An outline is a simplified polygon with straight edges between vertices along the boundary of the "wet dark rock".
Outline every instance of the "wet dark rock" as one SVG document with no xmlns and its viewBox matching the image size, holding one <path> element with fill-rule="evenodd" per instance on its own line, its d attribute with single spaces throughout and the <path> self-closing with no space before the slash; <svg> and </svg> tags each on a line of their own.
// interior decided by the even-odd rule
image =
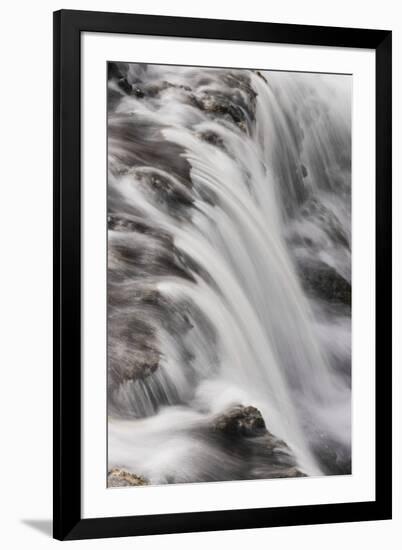
<svg viewBox="0 0 402 550">
<path fill-rule="evenodd" d="M 147 190 L 152 192 L 154 198 L 160 204 L 165 204 L 171 214 L 184 215 L 188 214 L 188 208 L 192 206 L 194 201 L 190 191 L 183 185 L 178 182 L 155 171 L 145 171 L 147 172 L 138 171 L 136 174 L 139 180 L 147 186 Z"/>
<path fill-rule="evenodd" d="M 135 355 L 136 355 L 136 361 L 134 361 L 125 370 L 122 374 L 124 379 L 145 379 L 158 369 L 160 353 L 154 350 L 146 350 L 141 353 L 137 348 Z"/>
<path fill-rule="evenodd" d="M 232 72 L 225 75 L 223 80 L 226 84 L 234 90 L 241 90 L 245 94 L 247 98 L 246 104 L 239 95 L 236 95 L 237 101 L 240 101 L 245 108 L 248 109 L 251 107 L 254 111 L 257 94 L 251 85 L 251 81 L 249 77 L 243 72 L 239 72 L 233 73 Z"/>
<path fill-rule="evenodd" d="M 108 73 L 108 79 L 120 79 L 124 76 L 118 64 L 113 62 L 109 62 L 107 67 Z"/>
<path fill-rule="evenodd" d="M 109 380 L 110 386 L 114 386 L 127 380 L 132 380 L 143 379 L 149 376 L 158 369 L 160 358 L 160 354 L 157 348 L 157 344 L 153 326 L 147 320 L 141 319 L 139 315 L 135 316 L 128 312 L 125 314 L 121 312 L 116 319 L 115 308 L 108 308 L 113 310 L 109 314 L 109 326 L 111 326 L 108 342 L 108 359 L 110 376 Z"/>
<path fill-rule="evenodd" d="M 162 233 L 158 235 L 156 229 L 149 229 L 149 232 L 142 233 L 133 231 L 128 237 L 123 230 L 122 237 L 118 234 L 110 238 L 108 256 L 110 269 L 109 276 L 109 282 L 112 286 L 121 284 L 126 280 L 140 284 L 146 278 L 173 275 L 194 282 L 194 277 L 182 260 L 182 256 L 174 246 L 173 238 Z"/>
<path fill-rule="evenodd" d="M 120 214 L 110 213 L 108 216 L 108 229 L 116 231 L 130 231 L 137 232 L 143 234 L 147 234 L 155 236 L 161 236 L 162 232 L 159 228 L 159 230 L 146 223 L 141 219 L 136 219 Z"/>
<path fill-rule="evenodd" d="M 333 446 L 327 445 L 322 445 L 316 449 L 316 454 L 318 462 L 325 475 L 350 475 L 352 472 L 352 465 L 350 449 L 345 449 L 339 448 L 339 442 L 331 442 Z"/>
<path fill-rule="evenodd" d="M 118 79 L 118 85 L 125 93 L 130 94 L 131 94 L 132 90 L 132 86 L 131 85 L 128 81 L 126 77 L 125 77 Z"/>
<path fill-rule="evenodd" d="M 118 403 L 120 387 L 130 383 L 136 383 L 135 391 L 140 392 L 153 407 L 156 412 L 161 405 L 167 405 L 166 396 L 160 384 L 161 376 L 159 367 L 161 358 L 154 325 L 161 324 L 168 333 L 180 335 L 178 352 L 184 364 L 188 365 L 188 372 L 191 377 L 192 353 L 181 339 L 193 326 L 191 319 L 197 319 L 197 326 L 202 326 L 209 342 L 213 342 L 215 337 L 214 332 L 194 305 L 181 300 L 174 300 L 159 293 L 154 284 L 145 282 L 155 277 L 166 275 L 174 275 L 194 282 L 193 273 L 194 266 L 188 264 L 185 257 L 175 247 L 172 237 L 159 228 L 148 224 L 132 215 L 110 212 L 108 218 L 108 229 L 114 232 L 109 234 L 108 257 L 109 262 L 108 281 L 108 325 L 109 329 L 108 348 L 108 384 L 109 402 L 112 410 L 114 402 Z M 132 403 L 125 412 L 129 417 L 133 410 L 141 416 L 138 403 Z M 147 185 L 162 185 L 161 181 L 149 181 Z M 174 395 L 174 388 L 170 388 L 169 395 Z M 211 356 L 211 365 L 217 361 Z M 152 171 L 147 176 L 152 177 Z M 127 397 L 127 404 L 131 400 Z"/>
<path fill-rule="evenodd" d="M 265 422 L 259 410 L 252 406 L 236 406 L 218 417 L 215 421 L 213 426 L 214 430 L 229 435 L 244 436 L 248 436 L 252 437 L 260 435 L 267 431 L 266 428 Z"/>
<path fill-rule="evenodd" d="M 331 303 L 339 303 L 351 307 L 351 293 L 352 291 L 350 282 L 343 278 L 334 268 L 323 262 L 309 260 L 307 261 L 299 262 L 298 269 L 301 282 L 306 292 L 320 299 L 325 300 Z"/>
<path fill-rule="evenodd" d="M 129 473 L 128 471 L 118 468 L 114 468 L 108 472 L 108 487 L 120 487 L 137 486 L 141 486 L 148 485 L 148 481 L 144 478 L 135 474 Z"/>
<path fill-rule="evenodd" d="M 128 77 L 129 69 L 129 64 L 122 62 L 108 62 L 107 70 L 108 72 L 108 78 L 109 80 L 114 79 L 118 80 L 125 77 Z"/>
<path fill-rule="evenodd" d="M 121 100 L 122 94 L 121 92 L 110 87 L 109 86 L 107 95 L 108 109 L 109 111 L 113 110 L 119 104 Z"/>
<path fill-rule="evenodd" d="M 127 94 L 136 96 L 138 98 L 143 98 L 145 95 L 144 91 L 137 85 L 134 85 L 130 84 L 130 83 L 126 77 L 123 77 L 118 80 L 118 86 Z"/>
<path fill-rule="evenodd" d="M 314 454 L 321 469 L 325 475 L 348 475 L 352 473 L 352 465 L 350 449 L 349 445 L 343 445 L 338 441 L 334 440 L 330 435 L 323 432 L 312 433 L 311 445 Z"/>
<path fill-rule="evenodd" d="M 241 471 L 237 473 L 237 479 L 258 479 L 297 477 L 305 477 L 304 473 L 299 469 L 295 457 L 286 443 L 272 434 L 267 428 L 261 413 L 256 407 L 237 405 L 216 417 L 212 425 L 212 432 L 216 439 L 215 443 L 221 446 L 235 458 L 244 464 L 244 475 Z"/>
<path fill-rule="evenodd" d="M 109 395 L 108 409 L 110 414 L 119 418 L 127 418 L 136 419 L 143 418 L 155 415 L 163 407 L 174 405 L 183 405 L 183 402 L 176 387 L 163 369 L 159 369 L 145 378 L 140 378 L 128 381 L 112 389 Z"/>
<path fill-rule="evenodd" d="M 206 268 L 202 266 L 193 258 L 188 254 L 181 250 L 176 249 L 176 257 L 178 258 L 180 265 L 184 267 L 187 272 L 196 274 L 204 280 L 211 287 L 218 291 L 218 287 L 215 281 L 211 275 Z"/>
<path fill-rule="evenodd" d="M 143 98 L 145 95 L 145 94 L 141 88 L 137 86 L 136 86 L 132 88 L 132 92 L 135 96 L 139 98 Z"/>
<path fill-rule="evenodd" d="M 263 80 L 264 80 L 265 83 L 269 83 L 268 82 L 266 78 L 261 72 L 262 71 L 256 70 L 255 73 L 258 76 Z"/>
<path fill-rule="evenodd" d="M 315 197 L 312 197 L 304 203 L 300 211 L 302 216 L 310 219 L 314 223 L 321 227 L 327 234 L 329 239 L 336 245 L 340 245 L 348 249 L 350 249 L 349 237 L 341 223 L 334 213 Z"/>
<path fill-rule="evenodd" d="M 137 166 L 149 166 L 173 174 L 187 187 L 191 188 L 190 166 L 183 154 L 183 149 L 176 144 L 168 141 L 161 134 L 160 127 L 149 122 L 140 117 L 128 118 L 125 114 L 118 113 L 108 116 L 108 133 L 109 143 L 115 143 L 120 151 L 115 155 L 115 159 L 119 164 L 131 169 Z"/>
<path fill-rule="evenodd" d="M 135 281 L 129 286 L 116 283 L 114 277 L 110 277 L 108 319 L 109 330 L 108 347 L 109 386 L 112 391 L 119 385 L 127 381 L 144 380 L 156 372 L 160 365 L 161 355 L 159 351 L 155 328 L 156 319 L 169 332 L 183 336 L 192 328 L 189 306 L 184 303 L 174 301 L 158 292 L 155 288 L 143 286 Z M 188 362 L 192 359 L 183 347 L 183 361 Z"/>
<path fill-rule="evenodd" d="M 217 134 L 211 130 L 208 130 L 201 132 L 198 134 L 201 139 L 212 145 L 222 148 L 224 147 L 224 143 L 222 138 Z"/>
</svg>

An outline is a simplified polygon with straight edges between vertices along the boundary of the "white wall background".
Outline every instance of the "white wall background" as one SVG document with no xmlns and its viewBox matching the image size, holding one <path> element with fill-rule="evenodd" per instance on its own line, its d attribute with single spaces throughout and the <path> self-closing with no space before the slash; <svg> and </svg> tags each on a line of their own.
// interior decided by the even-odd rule
<svg viewBox="0 0 402 550">
<path fill-rule="evenodd" d="M 328 550 L 358 546 L 367 550 L 381 548 L 399 548 L 402 535 L 402 496 L 400 466 L 402 462 L 401 390 L 402 375 L 398 367 L 402 364 L 401 329 L 401 252 L 402 216 L 397 208 L 402 206 L 400 153 L 401 149 L 401 41 L 402 21 L 397 0 L 383 0 L 379 3 L 368 0 L 325 2 L 318 0 L 283 0 L 279 2 L 216 0 L 189 2 L 182 0 L 133 0 L 63 1 L 41 0 L 37 2 L 13 0 L 3 4 L 0 40 L 1 70 L 0 103 L 1 174 L 0 247 L 1 260 L 0 281 L 1 344 L 0 350 L 0 546 L 6 549 L 46 549 L 58 543 L 50 538 L 52 449 L 51 429 L 52 425 L 52 171 L 52 10 L 63 8 L 254 20 L 293 23 L 393 29 L 394 33 L 394 336 L 395 343 L 394 402 L 394 520 L 385 522 L 265 529 L 261 530 L 177 535 L 68 543 L 80 548 L 128 548 L 135 544 L 138 549 L 182 549 L 226 546 L 234 549 L 267 547 L 284 550 L 296 547 Z"/>
</svg>

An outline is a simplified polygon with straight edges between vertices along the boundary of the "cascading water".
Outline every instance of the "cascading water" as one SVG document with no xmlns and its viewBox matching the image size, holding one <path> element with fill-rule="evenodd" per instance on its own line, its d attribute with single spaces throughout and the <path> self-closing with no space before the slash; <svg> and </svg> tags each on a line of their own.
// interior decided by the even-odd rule
<svg viewBox="0 0 402 550">
<path fill-rule="evenodd" d="M 350 413 L 350 280 L 350 169 L 350 76 L 109 63 L 108 130 L 109 177 L 108 182 L 108 335 L 109 469 L 118 468 L 141 476 L 153 484 L 168 483 L 350 473 L 351 440 Z"/>
</svg>

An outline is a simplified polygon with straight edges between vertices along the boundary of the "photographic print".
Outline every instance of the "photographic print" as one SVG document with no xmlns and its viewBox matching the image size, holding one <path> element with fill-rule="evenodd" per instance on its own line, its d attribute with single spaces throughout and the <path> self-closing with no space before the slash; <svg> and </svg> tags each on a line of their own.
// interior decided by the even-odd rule
<svg viewBox="0 0 402 550">
<path fill-rule="evenodd" d="M 351 474 L 351 75 L 108 62 L 108 171 L 107 194 L 108 238 L 107 327 L 108 351 L 108 487 L 117 487 Z"/>
</svg>

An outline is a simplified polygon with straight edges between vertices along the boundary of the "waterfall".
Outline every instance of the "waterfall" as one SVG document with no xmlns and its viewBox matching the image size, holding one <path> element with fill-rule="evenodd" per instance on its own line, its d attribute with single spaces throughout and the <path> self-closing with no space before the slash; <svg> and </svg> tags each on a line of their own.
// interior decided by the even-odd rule
<svg viewBox="0 0 402 550">
<path fill-rule="evenodd" d="M 350 302 L 350 171 L 350 76 L 109 63 L 108 145 L 109 161 L 108 192 L 108 338 L 109 468 L 120 467 L 146 478 L 151 483 L 244 479 L 290 476 L 294 471 L 307 476 L 350 472 L 351 449 Z M 257 408 L 268 430 L 261 435 L 227 440 L 213 428 L 218 418 L 237 406 Z"/>
</svg>

